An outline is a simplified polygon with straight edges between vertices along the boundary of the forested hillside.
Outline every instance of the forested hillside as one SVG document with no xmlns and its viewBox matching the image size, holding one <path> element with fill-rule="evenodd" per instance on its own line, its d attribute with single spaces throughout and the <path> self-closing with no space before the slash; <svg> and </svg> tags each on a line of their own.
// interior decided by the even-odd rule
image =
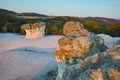
<svg viewBox="0 0 120 80">
<path fill-rule="evenodd" d="M 55 16 L 51 18 L 48 17 L 50 16 L 42 15 L 43 17 L 40 18 L 39 19 L 40 14 L 34 13 L 35 14 L 29 13 L 25 14 L 25 13 L 20 15 L 23 16 L 38 16 L 38 18 L 19 18 L 15 15 L 17 15 L 17 13 L 13 15 L 12 15 L 8 13 L 8 14 L 4 14 L 0 13 L 0 32 L 7 32 L 16 33 L 25 34 L 25 32 L 20 28 L 23 24 L 30 23 L 41 22 L 45 22 L 46 24 L 45 34 L 48 35 L 61 35 L 63 34 L 62 30 L 65 23 L 65 22 L 70 21 L 78 21 L 82 23 L 83 25 L 84 23 L 84 27 L 91 32 L 98 33 L 108 34 L 112 36 L 120 36 L 120 21 L 118 20 L 108 18 L 98 17 L 89 17 L 83 18 L 77 17 L 61 16 Z M 9 11 L 5 12 L 7 13 Z M 46 18 L 43 18 L 44 16 L 45 17 Z M 1 13 L 1 9 L 0 11 Z"/>
</svg>

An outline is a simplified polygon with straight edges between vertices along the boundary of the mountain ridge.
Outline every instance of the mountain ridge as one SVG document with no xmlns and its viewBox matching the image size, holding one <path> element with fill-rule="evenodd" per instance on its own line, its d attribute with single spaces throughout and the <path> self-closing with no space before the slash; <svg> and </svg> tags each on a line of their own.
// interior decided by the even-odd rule
<svg viewBox="0 0 120 80">
<path fill-rule="evenodd" d="M 0 7 L 0 14 L 17 14 L 17 12 L 5 9 L 1 9 Z"/>
<path fill-rule="evenodd" d="M 43 18 L 47 18 L 45 19 L 49 18 L 53 18 L 67 21 L 74 20 L 75 21 L 79 21 L 85 23 L 89 20 L 93 20 L 98 22 L 99 24 L 103 26 L 106 25 L 110 26 L 111 25 L 116 22 L 120 21 L 120 18 L 116 19 L 114 18 L 100 17 L 90 17 L 92 16 L 86 17 L 81 17 L 67 16 L 51 16 L 43 14 L 36 13 L 32 12 L 28 12 L 18 13 L 14 11 L 4 9 L 0 9 L 0 14 L 8 14 L 6 15 L 11 14 L 12 14 L 16 16 L 19 16 L 21 18 L 30 18 L 28 19 L 32 18 L 30 19 Z"/>
<path fill-rule="evenodd" d="M 47 15 L 35 13 L 33 12 L 25 12 L 23 13 L 18 13 L 17 16 L 34 16 L 43 17 L 47 17 Z"/>
</svg>

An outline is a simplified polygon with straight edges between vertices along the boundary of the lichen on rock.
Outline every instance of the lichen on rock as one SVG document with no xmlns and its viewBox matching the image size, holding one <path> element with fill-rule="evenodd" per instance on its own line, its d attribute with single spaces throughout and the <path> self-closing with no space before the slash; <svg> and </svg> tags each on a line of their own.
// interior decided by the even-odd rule
<svg viewBox="0 0 120 80">
<path fill-rule="evenodd" d="M 116 45 L 116 47 L 115 45 L 113 50 L 113 48 L 107 49 L 107 50 L 103 52 L 99 52 L 93 55 L 89 56 L 85 58 L 81 61 L 80 61 L 76 64 L 74 64 L 67 66 L 66 70 L 64 70 L 63 75 L 60 80 L 119 80 L 120 78 L 120 58 L 114 58 L 115 55 L 120 56 L 120 45 Z M 95 60 L 94 64 L 93 61 L 93 60 Z M 64 62 L 60 62 L 60 63 L 64 63 L 65 61 Z"/>
<path fill-rule="evenodd" d="M 57 51 L 56 49 L 54 56 L 55 54 L 55 60 L 58 62 L 62 61 L 66 59 L 71 58 L 83 57 L 83 55 L 85 56 L 90 55 L 96 52 L 104 51 L 107 47 L 104 45 L 104 41 L 103 38 L 101 38 L 96 35 L 89 32 L 82 27 L 84 26 L 81 26 L 82 24 L 78 22 L 70 21 L 71 22 L 67 22 L 64 27 L 64 33 L 66 36 L 60 39 L 59 38 L 58 44 Z M 79 36 L 74 34 L 75 35 L 71 35 L 71 31 L 81 31 L 81 33 L 79 33 Z M 68 26 L 68 30 L 67 32 L 67 28 Z"/>
<path fill-rule="evenodd" d="M 97 54 L 96 53 L 105 51 L 107 48 L 104 44 L 104 39 L 100 37 L 95 34 L 91 33 L 85 29 L 84 29 L 83 25 L 79 22 L 69 21 L 71 22 L 67 22 L 64 26 L 63 33 L 64 31 L 65 37 L 61 38 L 58 42 L 58 46 L 54 54 L 55 60 L 57 61 L 58 65 L 58 74 L 57 79 L 64 80 L 73 80 L 69 78 L 70 76 L 65 78 L 64 75 L 64 74 L 68 74 L 66 72 L 66 70 L 74 66 L 78 66 L 77 67 L 79 70 L 80 66 L 89 64 L 89 56 L 90 56 L 94 55 L 92 60 L 90 57 L 92 64 L 93 62 L 93 64 L 97 62 L 99 58 Z M 78 75 L 75 71 L 74 74 Z M 78 79 L 73 79 L 76 80 Z M 70 74 L 72 74 L 71 72 Z M 80 80 L 82 80 L 81 78 Z M 81 64 L 83 65 L 80 65 Z M 70 79 L 67 79 L 68 78 Z"/>
<path fill-rule="evenodd" d="M 77 36 L 86 35 L 90 35 L 90 31 L 89 33 L 86 29 L 83 28 L 83 24 L 79 23 L 81 22 L 70 21 L 68 22 L 64 25 L 64 27 L 63 32 L 65 36 Z"/>
</svg>

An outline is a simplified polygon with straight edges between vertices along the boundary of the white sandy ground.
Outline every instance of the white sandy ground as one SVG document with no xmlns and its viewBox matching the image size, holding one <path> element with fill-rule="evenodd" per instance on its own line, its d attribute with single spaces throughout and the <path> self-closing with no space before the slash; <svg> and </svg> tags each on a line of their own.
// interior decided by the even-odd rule
<svg viewBox="0 0 120 80">
<path fill-rule="evenodd" d="M 57 65 L 54 59 L 53 55 L 55 48 L 46 48 L 40 49 L 42 48 L 26 47 L 22 47 L 24 48 L 20 48 L 8 51 L 0 54 L 0 80 L 44 80 L 44 77 L 43 76 L 49 72 L 53 70 L 57 67 Z"/>
<path fill-rule="evenodd" d="M 42 38 L 30 40 L 24 38 L 26 37 L 23 35 L 14 34 L 10 33 L 0 33 L 0 53 L 3 52 L 13 49 L 26 46 L 30 46 L 40 48 L 56 48 L 57 47 L 57 43 L 58 39 L 60 39 L 62 37 L 64 36 L 57 36 L 59 35 L 55 36 L 46 36 Z"/>
<path fill-rule="evenodd" d="M 64 36 L 46 36 L 42 38 L 30 40 L 24 38 L 24 35 L 21 35 L 9 33 L 0 33 L 0 80 L 44 80 L 44 78 L 43 76 L 48 73 L 48 72 L 57 68 L 57 65 L 54 59 L 54 53 L 55 49 L 57 46 L 58 39 L 59 39 Z"/>
</svg>

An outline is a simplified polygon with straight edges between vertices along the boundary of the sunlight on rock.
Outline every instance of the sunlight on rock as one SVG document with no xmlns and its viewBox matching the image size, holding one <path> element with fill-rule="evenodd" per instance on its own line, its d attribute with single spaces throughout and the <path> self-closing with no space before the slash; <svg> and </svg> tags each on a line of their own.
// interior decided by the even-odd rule
<svg viewBox="0 0 120 80">
<path fill-rule="evenodd" d="M 60 39 L 59 39 L 56 51 L 55 50 L 54 57 L 55 59 L 58 64 L 58 74 L 57 79 L 63 79 L 63 77 L 62 77 L 66 71 L 70 66 L 71 65 L 76 66 L 74 65 L 78 65 L 78 67 L 96 63 L 99 59 L 99 58 L 98 54 L 95 53 L 100 52 L 102 52 L 106 50 L 107 48 L 104 44 L 104 39 L 100 37 L 99 37 L 95 34 L 89 32 L 85 29 L 84 29 L 82 24 L 80 22 L 70 21 L 71 22 L 67 22 L 64 26 L 63 33 L 64 31 L 65 36 L 66 37 L 64 37 Z M 67 76 L 66 78 L 63 80 L 66 80 Z M 69 80 L 68 78 L 67 80 Z M 72 33 L 73 32 L 75 33 Z M 91 56 L 92 55 L 94 56 Z M 92 57 L 89 57 L 90 56 Z"/>
<path fill-rule="evenodd" d="M 64 26 L 63 33 L 67 36 L 75 36 L 86 35 L 90 35 L 90 34 L 87 30 L 83 28 L 83 24 L 82 24 L 78 22 L 72 21 L 67 22 Z"/>
<path fill-rule="evenodd" d="M 120 69 L 109 69 L 108 73 L 109 75 L 110 80 L 120 80 Z"/>
<path fill-rule="evenodd" d="M 103 75 L 100 69 L 94 71 L 92 71 L 91 78 L 92 76 L 93 80 L 103 80 L 102 75 L 103 77 Z"/>
<path fill-rule="evenodd" d="M 22 30 L 23 28 L 26 32 L 26 34 L 25 38 L 28 39 L 34 39 L 43 37 L 45 34 L 44 30 L 45 32 L 45 26 L 46 28 L 45 23 L 41 22 L 41 23 L 27 24 L 22 25 L 21 28 Z"/>
</svg>

